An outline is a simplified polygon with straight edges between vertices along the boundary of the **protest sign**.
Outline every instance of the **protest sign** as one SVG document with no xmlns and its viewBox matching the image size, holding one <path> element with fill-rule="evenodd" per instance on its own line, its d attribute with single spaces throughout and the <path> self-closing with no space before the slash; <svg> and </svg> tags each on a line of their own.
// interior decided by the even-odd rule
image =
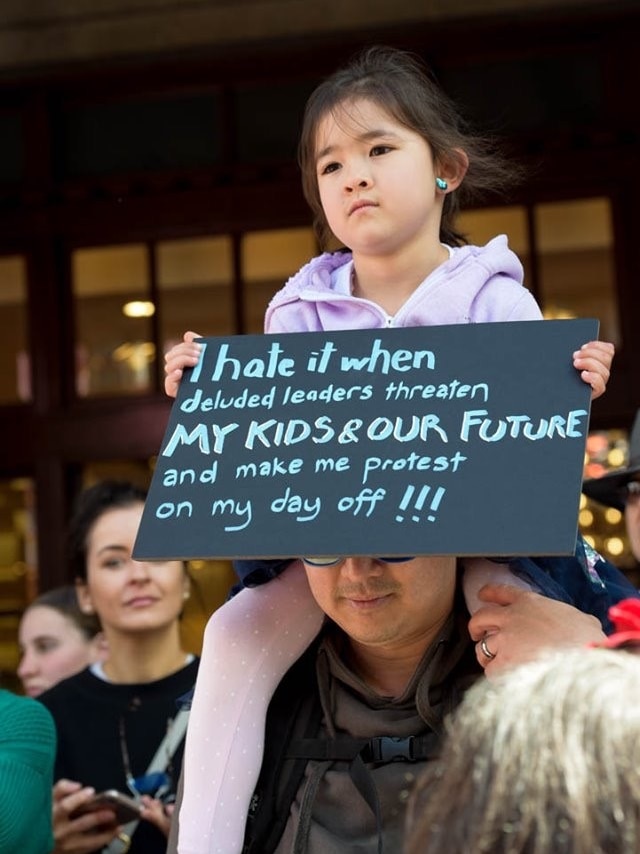
<svg viewBox="0 0 640 854">
<path fill-rule="evenodd" d="M 485 555 L 573 554 L 591 392 L 572 365 L 572 352 L 598 335 L 596 320 L 569 320 L 206 338 L 199 365 L 185 372 L 162 443 L 134 552 L 136 558 L 276 557 L 345 554 L 396 556 L 426 554 Z"/>
</svg>

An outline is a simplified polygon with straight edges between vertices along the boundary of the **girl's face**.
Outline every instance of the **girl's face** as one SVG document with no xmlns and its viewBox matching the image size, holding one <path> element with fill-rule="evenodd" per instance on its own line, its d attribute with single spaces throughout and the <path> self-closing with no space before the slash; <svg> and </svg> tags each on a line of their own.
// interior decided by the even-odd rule
<svg viewBox="0 0 640 854">
<path fill-rule="evenodd" d="M 99 617 L 107 638 L 116 634 L 135 634 L 162 630 L 177 620 L 189 591 L 189 583 L 181 561 L 150 562 L 133 560 L 132 552 L 143 510 L 143 503 L 109 510 L 99 517 L 89 532 L 87 544 L 87 582 L 76 582 L 81 606 L 94 611 Z"/>
<path fill-rule="evenodd" d="M 25 692 L 28 696 L 35 697 L 62 680 L 80 671 L 96 660 L 97 642 L 87 638 L 71 619 L 56 609 L 45 605 L 36 605 L 26 611 L 21 621 L 19 629 L 19 644 L 22 657 L 17 671 Z"/>
<path fill-rule="evenodd" d="M 410 249 L 412 245 L 424 247 L 425 238 L 434 246 L 438 244 L 443 195 L 437 192 L 435 181 L 437 176 L 430 147 L 421 136 L 398 122 L 386 110 L 369 100 L 356 100 L 343 103 L 320 122 L 316 136 L 316 171 L 320 198 L 327 221 L 334 235 L 356 255 L 361 254 L 387 256 Z"/>
</svg>

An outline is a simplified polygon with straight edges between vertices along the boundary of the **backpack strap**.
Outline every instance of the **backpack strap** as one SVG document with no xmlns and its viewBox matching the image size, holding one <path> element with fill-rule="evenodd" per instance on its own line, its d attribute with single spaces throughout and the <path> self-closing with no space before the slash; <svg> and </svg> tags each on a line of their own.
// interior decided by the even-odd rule
<svg viewBox="0 0 640 854">
<path fill-rule="evenodd" d="M 381 851 L 381 820 L 377 792 L 368 765 L 402 761 L 414 762 L 433 759 L 439 751 L 440 737 L 434 732 L 405 738 L 386 736 L 363 739 L 348 737 L 329 739 L 318 737 L 321 728 L 322 712 L 318 691 L 315 663 L 319 641 L 315 641 L 289 670 L 275 692 L 267 713 L 264 759 L 259 779 L 249 809 L 243 854 L 273 854 L 281 838 L 290 814 L 290 808 L 299 789 L 309 760 L 349 762 L 349 772 L 354 784 L 374 814 L 378 830 L 378 847 Z"/>
<path fill-rule="evenodd" d="M 402 761 L 410 762 L 430 760 L 437 756 L 440 746 L 440 738 L 434 731 L 421 736 L 398 737 L 384 736 L 360 739 L 345 736 L 338 739 L 306 738 L 293 741 L 287 751 L 287 758 L 303 758 L 307 760 L 332 761 L 343 761 L 349 763 L 349 774 L 356 788 L 373 813 L 376 823 L 378 842 L 378 854 L 382 854 L 382 818 L 378 794 L 369 765 L 379 765 Z"/>
<path fill-rule="evenodd" d="M 298 739 L 292 742 L 287 749 L 287 758 L 305 758 L 309 760 L 333 760 L 350 762 L 359 755 L 365 764 L 385 764 L 398 761 L 416 762 L 433 759 L 438 753 L 440 745 L 440 738 L 434 731 L 421 736 L 398 737 L 384 736 L 362 739 L 347 737 L 336 739 L 308 738 Z"/>
</svg>

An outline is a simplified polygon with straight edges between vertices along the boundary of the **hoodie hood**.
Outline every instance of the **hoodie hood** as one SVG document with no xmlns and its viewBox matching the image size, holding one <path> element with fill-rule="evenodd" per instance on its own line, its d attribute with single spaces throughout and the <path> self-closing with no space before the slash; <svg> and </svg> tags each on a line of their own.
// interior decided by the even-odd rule
<svg viewBox="0 0 640 854">
<path fill-rule="evenodd" d="M 483 247 L 469 246 L 454 249 L 451 257 L 432 272 L 419 286 L 394 316 L 389 316 L 374 302 L 335 291 L 336 271 L 352 262 L 351 252 L 325 253 L 313 259 L 296 273 L 272 299 L 265 316 L 265 332 L 333 331 L 343 329 L 372 328 L 388 326 L 413 326 L 541 319 L 541 313 L 533 297 L 523 285 L 523 268 L 517 256 L 509 248 L 506 236 L 500 235 Z"/>
</svg>

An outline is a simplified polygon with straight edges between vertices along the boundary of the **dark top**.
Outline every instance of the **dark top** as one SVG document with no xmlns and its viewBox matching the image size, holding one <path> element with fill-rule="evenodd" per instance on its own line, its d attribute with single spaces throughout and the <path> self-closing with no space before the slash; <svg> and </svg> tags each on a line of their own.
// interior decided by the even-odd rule
<svg viewBox="0 0 640 854">
<path fill-rule="evenodd" d="M 267 717 L 264 760 L 247 822 L 244 850 L 249 854 L 283 854 L 291 851 L 324 854 L 373 854 L 380 851 L 401 852 L 409 785 L 433 757 L 446 720 L 471 684 L 482 674 L 467 628 L 468 617 L 459 596 L 453 613 L 435 641 L 429 647 L 401 697 L 381 697 L 352 670 L 343 632 L 328 619 L 316 643 L 285 675 L 270 704 Z M 395 761 L 391 757 L 402 752 L 397 741 L 430 743 L 426 754 L 419 750 L 410 761 Z M 381 742 L 392 743 L 391 756 L 374 757 L 367 747 Z M 380 811 L 379 823 L 372 802 L 377 799 Z"/>
<path fill-rule="evenodd" d="M 76 675 L 59 683 L 38 698 L 52 713 L 58 733 L 58 748 L 53 779 L 66 778 L 92 786 L 98 791 L 111 788 L 130 794 L 126 781 L 125 763 L 120 736 L 120 720 L 124 722 L 124 731 L 132 776 L 137 777 L 144 775 L 156 751 L 166 734 L 168 725 L 180 709 L 179 698 L 191 689 L 195 683 L 199 661 L 196 659 L 176 673 L 155 682 L 139 684 L 116 684 L 104 681 L 87 669 Z M 166 837 L 148 822 L 141 821 L 133 836 L 130 854 L 163 854 L 166 849 Z M 182 765 L 184 741 L 176 751 L 168 769 L 175 789 Z"/>
</svg>

